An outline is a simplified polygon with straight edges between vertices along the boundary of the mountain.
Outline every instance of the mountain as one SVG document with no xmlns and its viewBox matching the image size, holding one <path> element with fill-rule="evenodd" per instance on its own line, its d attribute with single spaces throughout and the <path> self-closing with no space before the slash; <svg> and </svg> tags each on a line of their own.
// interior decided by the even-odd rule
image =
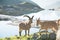
<svg viewBox="0 0 60 40">
<path fill-rule="evenodd" d="M 35 4 L 35 3 L 30 0 L 0 0 L 0 5 L 9 5 L 18 4 L 24 2 L 28 2 L 34 4 Z M 36 5 L 37 5 L 38 4 L 36 4 Z"/>
<path fill-rule="evenodd" d="M 25 14 L 34 13 L 39 11 L 44 10 L 44 9 L 40 7 L 36 4 L 33 2 L 25 0 L 26 1 L 22 0 L 17 0 L 19 1 L 15 0 L 0 0 L 0 14 L 8 15 L 15 16 L 19 16 Z"/>
</svg>

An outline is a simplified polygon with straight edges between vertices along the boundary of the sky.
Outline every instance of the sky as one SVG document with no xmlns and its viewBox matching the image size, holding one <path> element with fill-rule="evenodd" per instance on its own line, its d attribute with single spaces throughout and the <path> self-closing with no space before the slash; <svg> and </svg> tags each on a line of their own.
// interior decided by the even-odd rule
<svg viewBox="0 0 60 40">
<path fill-rule="evenodd" d="M 47 9 L 46 8 L 48 7 L 49 9 L 48 5 L 49 6 L 55 3 L 60 2 L 60 0 L 42 0 L 44 1 L 40 0 L 30 0 L 34 2 L 43 8 Z M 59 3 L 59 5 L 60 5 L 60 4 Z M 51 7 L 52 7 L 53 6 L 51 6 Z"/>
</svg>

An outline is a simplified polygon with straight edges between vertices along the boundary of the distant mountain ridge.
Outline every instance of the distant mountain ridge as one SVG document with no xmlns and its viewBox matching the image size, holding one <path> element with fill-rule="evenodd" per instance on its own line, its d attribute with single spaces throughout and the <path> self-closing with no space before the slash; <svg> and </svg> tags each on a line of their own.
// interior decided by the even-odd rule
<svg viewBox="0 0 60 40">
<path fill-rule="evenodd" d="M 28 2 L 34 4 L 36 4 L 30 0 L 0 0 L 0 6 L 2 4 L 3 5 L 7 5 L 18 4 L 24 2 Z"/>
<path fill-rule="evenodd" d="M 42 10 L 44 9 L 40 7 L 37 5 L 36 3 L 36 6 L 34 2 L 30 3 L 30 1 L 25 0 L 27 1 L 23 0 L 0 0 L 0 14 L 9 15 L 15 16 L 19 16 L 25 14 L 34 13 Z"/>
</svg>

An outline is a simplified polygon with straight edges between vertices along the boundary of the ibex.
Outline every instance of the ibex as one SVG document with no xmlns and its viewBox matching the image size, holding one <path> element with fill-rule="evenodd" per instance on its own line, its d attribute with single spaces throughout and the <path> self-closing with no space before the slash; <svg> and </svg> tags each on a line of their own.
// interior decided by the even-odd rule
<svg viewBox="0 0 60 40">
<path fill-rule="evenodd" d="M 34 16 L 33 15 L 31 19 L 30 17 L 26 15 L 23 17 L 28 17 L 29 18 L 29 22 L 25 24 L 26 23 L 20 23 L 19 26 L 19 35 L 21 36 L 22 29 L 23 30 L 25 30 L 25 35 L 27 35 L 27 30 L 28 32 L 28 37 L 29 35 L 29 31 L 31 27 L 32 20 Z"/>
<path fill-rule="evenodd" d="M 55 33 L 58 29 L 58 24 L 54 21 L 47 21 L 41 22 L 40 17 L 37 21 L 37 26 L 40 25 L 41 25 L 41 29 L 46 29 L 44 30 L 52 29 Z"/>
</svg>

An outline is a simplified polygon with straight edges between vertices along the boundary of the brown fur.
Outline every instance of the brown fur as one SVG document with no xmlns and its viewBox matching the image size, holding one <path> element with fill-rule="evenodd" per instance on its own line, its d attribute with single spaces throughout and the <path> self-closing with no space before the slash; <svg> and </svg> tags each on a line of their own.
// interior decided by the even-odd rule
<svg viewBox="0 0 60 40">
<path fill-rule="evenodd" d="M 58 29 L 58 24 L 54 21 L 47 21 L 41 22 L 39 18 L 37 21 L 37 26 L 40 25 L 41 25 L 41 29 L 47 29 L 45 30 L 52 29 L 53 31 L 57 31 Z"/>
<path fill-rule="evenodd" d="M 26 32 L 28 29 L 28 34 L 29 36 L 29 31 L 31 27 L 32 20 L 34 16 L 33 15 L 31 19 L 30 17 L 26 15 L 23 17 L 28 17 L 29 18 L 29 22 L 25 24 L 26 23 L 21 23 L 19 24 L 19 28 L 20 32 L 19 30 L 20 34 L 21 37 L 21 30 L 25 30 L 25 36 L 27 32 Z"/>
</svg>

